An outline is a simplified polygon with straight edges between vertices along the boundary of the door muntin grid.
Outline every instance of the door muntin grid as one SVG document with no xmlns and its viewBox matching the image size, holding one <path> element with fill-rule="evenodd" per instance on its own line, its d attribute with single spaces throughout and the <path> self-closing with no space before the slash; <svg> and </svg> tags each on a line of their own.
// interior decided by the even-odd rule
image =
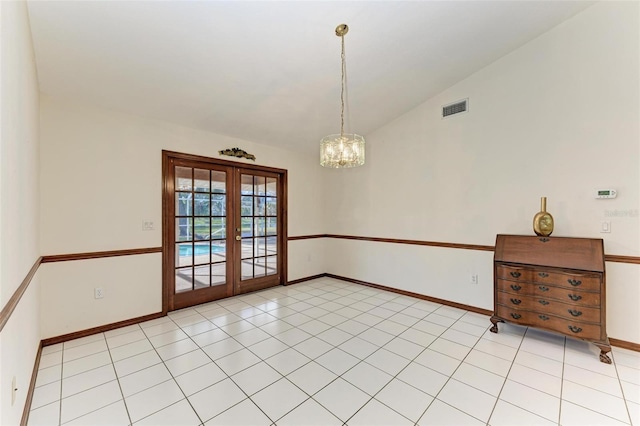
<svg viewBox="0 0 640 426">
<path fill-rule="evenodd" d="M 227 248 L 226 239 L 227 217 L 227 186 L 226 173 L 221 171 L 181 166 L 175 166 L 175 264 L 175 281 L 174 290 L 176 294 L 199 289 L 226 284 L 227 280 L 226 276 Z"/>
<path fill-rule="evenodd" d="M 241 281 L 278 274 L 278 219 L 277 215 L 278 197 L 278 179 L 274 177 L 242 173 L 240 179 L 240 225 L 237 229 L 241 238 L 240 271 L 240 277 Z"/>
</svg>

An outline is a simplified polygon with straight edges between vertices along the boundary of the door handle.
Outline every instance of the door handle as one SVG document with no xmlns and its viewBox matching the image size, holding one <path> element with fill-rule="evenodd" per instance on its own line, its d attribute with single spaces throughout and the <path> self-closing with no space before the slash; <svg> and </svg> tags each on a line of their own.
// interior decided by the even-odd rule
<svg viewBox="0 0 640 426">
<path fill-rule="evenodd" d="M 241 236 L 237 236 L 234 238 L 238 241 L 242 240 L 241 239 Z"/>
</svg>

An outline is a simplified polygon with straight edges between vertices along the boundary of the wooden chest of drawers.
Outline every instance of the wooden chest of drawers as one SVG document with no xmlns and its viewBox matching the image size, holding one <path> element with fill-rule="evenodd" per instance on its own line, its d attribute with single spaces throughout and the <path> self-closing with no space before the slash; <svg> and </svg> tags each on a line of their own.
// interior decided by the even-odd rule
<svg viewBox="0 0 640 426">
<path fill-rule="evenodd" d="M 599 239 L 548 237 L 506 235 L 497 235 L 494 259 L 494 311 L 491 332 L 498 333 L 497 322 L 509 322 L 539 328 L 592 342 L 600 348 L 600 361 L 607 363 L 612 363 L 607 354 L 611 349 L 606 332 L 606 312 L 605 271 L 603 241 Z"/>
</svg>

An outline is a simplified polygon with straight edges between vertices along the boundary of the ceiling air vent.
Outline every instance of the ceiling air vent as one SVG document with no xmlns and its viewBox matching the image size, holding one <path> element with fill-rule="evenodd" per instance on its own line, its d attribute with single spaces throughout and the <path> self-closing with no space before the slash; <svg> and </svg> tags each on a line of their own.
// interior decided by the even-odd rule
<svg viewBox="0 0 640 426">
<path fill-rule="evenodd" d="M 468 99 L 464 99 L 464 100 L 453 103 L 442 107 L 442 117 L 445 118 L 460 113 L 467 112 L 468 108 Z"/>
</svg>

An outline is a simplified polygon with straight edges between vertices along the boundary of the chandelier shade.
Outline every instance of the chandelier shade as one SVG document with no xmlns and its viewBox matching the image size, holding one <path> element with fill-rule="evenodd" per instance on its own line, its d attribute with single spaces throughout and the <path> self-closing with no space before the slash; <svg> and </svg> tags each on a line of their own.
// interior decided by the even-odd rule
<svg viewBox="0 0 640 426">
<path fill-rule="evenodd" d="M 337 168 L 347 168 L 361 166 L 365 163 L 365 141 L 363 136 L 354 133 L 350 134 L 344 132 L 344 117 L 346 85 L 346 66 L 344 36 L 349 31 L 349 27 L 345 24 L 341 24 L 335 30 L 335 35 L 341 37 L 341 62 L 342 66 L 341 73 L 341 125 L 339 134 L 332 134 L 322 138 L 320 148 L 320 163 L 322 167 Z"/>
<path fill-rule="evenodd" d="M 320 162 L 322 167 L 339 168 L 344 168 L 355 167 L 363 165 L 365 161 L 365 141 L 363 136 L 355 134 L 333 134 L 325 137 L 321 140 L 321 157 Z"/>
</svg>

